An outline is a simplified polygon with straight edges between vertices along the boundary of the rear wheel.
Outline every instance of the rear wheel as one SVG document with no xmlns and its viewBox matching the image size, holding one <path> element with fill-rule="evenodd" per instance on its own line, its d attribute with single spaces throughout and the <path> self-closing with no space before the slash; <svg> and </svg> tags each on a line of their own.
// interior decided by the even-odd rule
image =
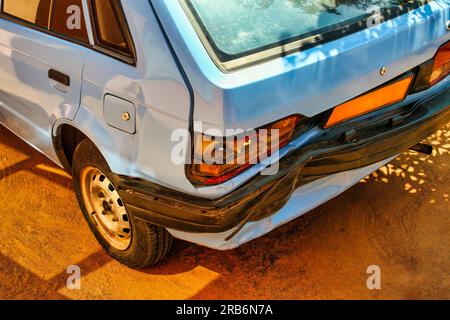
<svg viewBox="0 0 450 320">
<path fill-rule="evenodd" d="M 162 260 L 170 250 L 173 240 L 172 236 L 163 228 L 136 219 L 127 211 L 126 206 L 111 179 L 111 171 L 106 162 L 92 142 L 84 139 L 76 148 L 73 159 L 73 177 L 76 193 L 81 209 L 90 228 L 101 245 L 113 258 L 128 266 L 136 268 L 143 268 L 151 266 Z"/>
</svg>

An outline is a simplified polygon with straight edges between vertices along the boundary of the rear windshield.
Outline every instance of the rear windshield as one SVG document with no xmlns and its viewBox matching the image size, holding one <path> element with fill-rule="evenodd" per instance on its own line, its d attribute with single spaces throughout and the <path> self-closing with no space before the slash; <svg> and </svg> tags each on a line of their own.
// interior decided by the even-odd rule
<svg viewBox="0 0 450 320">
<path fill-rule="evenodd" d="M 398 14 L 414 7 L 422 5 L 424 1 L 385 0 L 245 0 L 182 0 L 188 9 L 190 14 L 203 36 L 204 40 L 208 41 L 218 58 L 223 61 L 231 60 L 272 47 L 281 45 L 299 39 L 314 36 L 319 40 L 320 34 L 352 24 L 358 24 L 362 27 L 362 20 L 366 19 L 374 12 L 378 12 L 386 18 L 386 14 L 394 11 Z"/>
</svg>

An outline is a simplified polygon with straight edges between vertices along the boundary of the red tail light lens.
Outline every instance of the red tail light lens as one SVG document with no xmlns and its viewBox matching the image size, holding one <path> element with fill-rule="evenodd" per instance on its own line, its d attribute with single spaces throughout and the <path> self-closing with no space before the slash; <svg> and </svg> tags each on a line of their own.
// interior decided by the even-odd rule
<svg viewBox="0 0 450 320">
<path fill-rule="evenodd" d="M 435 57 L 432 71 L 431 76 L 429 82 L 431 86 L 435 84 L 447 76 L 450 72 L 450 42 L 448 42 L 439 49 Z"/>
<path fill-rule="evenodd" d="M 265 160 L 275 152 L 288 144 L 292 137 L 300 118 L 299 116 L 291 116 L 262 128 L 255 130 L 248 131 L 242 134 L 229 137 L 216 137 L 210 136 L 200 133 L 196 133 L 194 137 L 193 156 L 193 164 L 189 165 L 188 172 L 189 178 L 195 183 L 206 185 L 216 185 L 227 181 L 258 163 Z"/>
</svg>

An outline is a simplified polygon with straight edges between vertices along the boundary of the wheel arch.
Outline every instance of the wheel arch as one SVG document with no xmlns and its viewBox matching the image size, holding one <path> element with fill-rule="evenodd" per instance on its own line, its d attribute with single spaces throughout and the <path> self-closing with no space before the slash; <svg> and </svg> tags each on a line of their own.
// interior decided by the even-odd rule
<svg viewBox="0 0 450 320">
<path fill-rule="evenodd" d="M 71 172 L 72 166 L 73 157 L 75 150 L 79 143 L 85 139 L 89 139 L 92 143 L 93 141 L 77 127 L 69 123 L 61 123 L 56 127 L 52 136 L 53 144 L 58 159 L 66 171 Z"/>
</svg>

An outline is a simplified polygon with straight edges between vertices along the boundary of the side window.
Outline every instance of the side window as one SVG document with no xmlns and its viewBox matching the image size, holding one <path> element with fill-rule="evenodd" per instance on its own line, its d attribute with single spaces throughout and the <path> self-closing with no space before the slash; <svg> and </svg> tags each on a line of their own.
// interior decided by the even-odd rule
<svg viewBox="0 0 450 320">
<path fill-rule="evenodd" d="M 125 18 L 124 18 L 118 1 L 110 0 L 92 0 L 93 14 L 95 25 L 96 38 L 101 46 L 110 49 L 123 53 L 131 57 L 131 52 L 125 31 Z"/>
<path fill-rule="evenodd" d="M 88 43 L 88 35 L 83 11 L 82 0 L 53 0 L 54 4 L 53 5 L 52 16 L 50 30 L 58 34 L 62 35 Z"/>
<path fill-rule="evenodd" d="M 43 28 L 48 28 L 51 3 L 51 0 L 3 0 L 3 12 L 10 15 L 20 19 L 36 25 Z"/>
</svg>

